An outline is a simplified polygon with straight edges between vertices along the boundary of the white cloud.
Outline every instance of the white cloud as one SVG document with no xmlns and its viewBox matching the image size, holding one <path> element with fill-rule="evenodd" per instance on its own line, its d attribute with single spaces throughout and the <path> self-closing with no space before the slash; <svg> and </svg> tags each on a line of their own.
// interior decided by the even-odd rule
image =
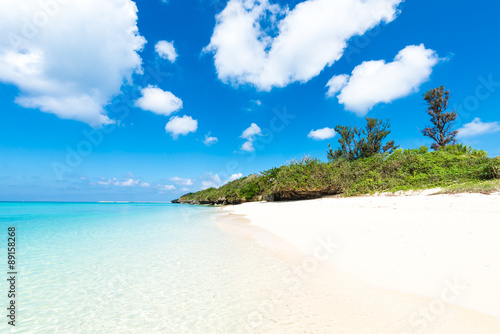
<svg viewBox="0 0 500 334">
<path fill-rule="evenodd" d="M 173 185 L 158 185 L 157 188 L 158 188 L 160 192 L 165 191 L 171 191 L 176 189 L 177 188 Z"/>
<path fill-rule="evenodd" d="M 117 178 L 109 179 L 105 179 L 107 178 L 102 177 L 100 181 L 97 181 L 97 184 L 101 185 L 108 186 L 112 184 L 117 181 Z"/>
<path fill-rule="evenodd" d="M 1 0 L 0 5 L 0 81 L 17 86 L 21 92 L 15 102 L 27 108 L 36 108 L 64 119 L 72 119 L 84 122 L 96 127 L 114 122 L 106 115 L 104 107 L 113 97 L 118 95 L 123 84 L 131 81 L 132 73 L 141 71 L 141 59 L 137 52 L 141 50 L 146 41 L 138 32 L 137 23 L 137 8 L 135 2 L 127 0 L 52 1 L 25 0 L 21 2 L 14 0 Z"/>
<path fill-rule="evenodd" d="M 484 134 L 496 132 L 500 131 L 500 122 L 481 122 L 480 118 L 476 118 L 471 122 L 463 125 L 458 131 L 457 138 L 463 138 L 476 136 Z"/>
<path fill-rule="evenodd" d="M 210 146 L 218 142 L 218 138 L 216 137 L 210 136 L 210 133 L 209 133 L 205 135 L 205 138 L 203 142 L 206 146 Z"/>
<path fill-rule="evenodd" d="M 242 177 L 243 175 L 242 173 L 238 173 L 236 174 L 232 174 L 226 182 L 227 183 L 233 181 Z"/>
<path fill-rule="evenodd" d="M 220 178 L 218 174 L 212 175 L 214 174 L 209 173 L 207 177 L 208 177 L 208 180 L 205 180 L 201 182 L 201 188 L 202 190 L 213 187 L 217 188 L 218 187 L 222 185 L 223 185 L 223 183 Z"/>
<path fill-rule="evenodd" d="M 432 68 L 438 63 L 439 59 L 437 55 L 433 50 L 426 49 L 423 44 L 408 46 L 399 52 L 393 62 L 387 63 L 383 60 L 375 61 L 367 61 L 355 67 L 348 81 L 341 77 L 333 77 L 328 83 L 329 90 L 327 96 L 334 96 L 336 92 L 341 91 L 337 96 L 339 103 L 343 104 L 346 110 L 352 111 L 359 116 L 365 116 L 377 103 L 389 103 L 396 99 L 404 97 L 412 93 L 416 92 L 421 84 L 428 80 L 432 72 Z"/>
<path fill-rule="evenodd" d="M 241 148 L 243 151 L 252 152 L 255 150 L 253 143 L 253 140 L 254 142 L 256 136 L 261 135 L 261 131 L 260 127 L 256 124 L 252 123 L 250 127 L 244 130 L 241 136 L 240 137 L 247 140 L 242 146 Z"/>
<path fill-rule="evenodd" d="M 248 139 L 255 137 L 257 135 L 261 134 L 261 130 L 259 126 L 257 124 L 253 123 L 252 123 L 250 127 L 244 130 L 241 136 L 241 138 Z"/>
<path fill-rule="evenodd" d="M 193 120 L 192 117 L 183 115 L 185 116 L 180 117 L 176 116 L 170 119 L 170 121 L 166 124 L 165 129 L 167 133 L 171 133 L 173 139 L 177 139 L 179 135 L 186 135 L 191 132 L 196 132 L 198 124 L 197 120 Z"/>
<path fill-rule="evenodd" d="M 135 180 L 131 178 L 129 179 L 121 182 L 119 181 L 115 181 L 113 184 L 113 185 L 123 187 L 127 187 L 134 186 L 138 184 L 139 184 L 140 180 L 139 179 Z"/>
<path fill-rule="evenodd" d="M 182 185 L 189 186 L 193 185 L 193 180 L 191 179 L 182 178 L 178 177 L 171 177 L 173 178 L 169 178 L 169 181 L 175 182 L 177 184 Z"/>
<path fill-rule="evenodd" d="M 155 50 L 160 57 L 164 59 L 168 59 L 171 63 L 174 63 L 178 55 L 173 45 L 173 42 L 168 42 L 163 40 L 158 42 L 155 46 Z"/>
<path fill-rule="evenodd" d="M 237 173 L 230 176 L 224 181 L 222 181 L 220 176 L 216 173 L 216 174 L 207 173 L 207 180 L 202 181 L 201 184 L 201 188 L 202 190 L 213 187 L 217 188 L 230 182 L 240 178 L 243 176 L 242 173 Z"/>
<path fill-rule="evenodd" d="M 141 187 L 145 188 L 150 187 L 150 184 L 146 182 L 141 182 L 140 184 L 140 188 Z"/>
<path fill-rule="evenodd" d="M 141 89 L 142 97 L 136 100 L 135 103 L 136 106 L 144 110 L 151 111 L 156 114 L 168 116 L 174 112 L 182 108 L 183 104 L 182 100 L 174 95 L 168 91 L 164 91 L 158 87 L 149 85 L 148 87 Z"/>
<path fill-rule="evenodd" d="M 140 179 L 129 178 L 124 180 L 125 181 L 120 181 L 119 182 L 117 178 L 107 179 L 103 178 L 99 181 L 97 181 L 97 184 L 101 185 L 108 186 L 112 185 L 120 187 L 130 187 L 135 186 L 140 184 L 141 187 L 147 187 L 143 185 L 145 185 L 149 186 L 149 184 L 145 183 L 140 183 Z"/>
<path fill-rule="evenodd" d="M 349 79 L 349 75 L 344 74 L 342 75 L 333 76 L 328 82 L 327 85 L 328 89 L 327 94 L 326 92 L 327 97 L 332 97 L 336 95 L 347 83 Z"/>
<path fill-rule="evenodd" d="M 219 79 L 236 84 L 251 84 L 262 90 L 269 90 L 274 87 L 282 87 L 296 81 L 305 82 L 318 75 L 326 66 L 330 66 L 342 56 L 348 39 L 356 35 L 362 35 L 382 22 L 391 22 L 397 15 L 397 6 L 404 0 L 357 0 L 343 1 L 321 0 L 309 0 L 301 2 L 292 10 L 270 4 L 268 0 L 230 0 L 225 8 L 216 18 L 216 24 L 210 43 L 204 50 L 214 53 L 214 61 Z M 261 24 L 271 28 L 264 30 Z"/>
<path fill-rule="evenodd" d="M 243 143 L 241 148 L 243 151 L 252 152 L 256 149 L 255 148 L 253 145 L 253 139 L 250 139 Z"/>
<path fill-rule="evenodd" d="M 308 138 L 312 138 L 314 140 L 323 140 L 333 138 L 336 134 L 335 130 L 331 128 L 325 127 L 326 128 L 315 130 L 311 130 L 308 135 Z"/>
</svg>

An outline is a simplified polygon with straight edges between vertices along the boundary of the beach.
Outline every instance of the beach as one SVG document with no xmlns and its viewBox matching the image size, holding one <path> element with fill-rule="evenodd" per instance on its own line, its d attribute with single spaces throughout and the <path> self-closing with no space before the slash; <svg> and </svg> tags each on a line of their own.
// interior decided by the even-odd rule
<svg viewBox="0 0 500 334">
<path fill-rule="evenodd" d="M 410 196 L 369 196 L 345 198 L 333 198 L 288 202 L 255 202 L 221 208 L 226 218 L 234 221 L 232 228 L 243 230 L 257 242 L 288 262 L 298 278 L 303 296 L 295 299 L 315 320 L 309 329 L 320 328 L 319 332 L 334 330 L 341 333 L 500 333 L 500 264 L 498 260 L 500 253 L 500 195 L 467 194 L 451 195 L 431 195 L 421 194 Z"/>
</svg>

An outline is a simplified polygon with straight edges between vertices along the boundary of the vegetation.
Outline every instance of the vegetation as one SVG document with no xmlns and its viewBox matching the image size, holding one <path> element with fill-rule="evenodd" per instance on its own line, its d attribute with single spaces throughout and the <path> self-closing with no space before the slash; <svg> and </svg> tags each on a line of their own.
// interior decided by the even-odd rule
<svg viewBox="0 0 500 334">
<path fill-rule="evenodd" d="M 331 161 L 341 158 L 351 161 L 361 158 L 370 157 L 379 153 L 391 153 L 398 147 L 392 139 L 383 146 L 382 145 L 384 140 L 390 133 L 390 125 L 388 120 L 383 121 L 372 118 L 366 118 L 367 123 L 364 129 L 359 129 L 355 127 L 337 125 L 334 130 L 340 135 L 339 143 L 340 147 L 334 151 L 332 149 L 330 145 L 327 155 L 328 160 Z"/>
<path fill-rule="evenodd" d="M 292 161 L 285 165 L 233 181 L 217 189 L 212 188 L 182 196 L 178 201 L 205 204 L 223 204 L 262 200 L 278 200 L 316 198 L 326 195 L 338 194 L 344 196 L 349 196 L 382 192 L 439 187 L 447 187 L 450 192 L 463 188 L 472 191 L 477 188 L 482 192 L 497 189 L 500 182 L 500 158 L 487 158 L 487 153 L 461 144 L 445 146 L 438 151 L 430 151 L 424 146 L 418 149 L 397 149 L 391 153 L 378 153 L 371 156 L 350 160 L 343 157 L 327 162 L 322 162 L 314 158 L 307 157 L 297 161 Z"/>
<path fill-rule="evenodd" d="M 452 131 L 451 129 L 457 117 L 457 113 L 455 111 L 451 112 L 445 112 L 448 106 L 449 90 L 445 91 L 442 85 L 441 87 L 433 89 L 424 94 L 424 99 L 428 105 L 428 113 L 431 117 L 432 127 L 427 127 L 422 131 L 423 135 L 431 138 L 436 142 L 431 145 L 432 149 L 437 150 L 451 144 L 455 144 L 458 131 Z"/>
<path fill-rule="evenodd" d="M 500 179 L 494 179 L 496 180 L 491 180 L 476 182 L 469 182 L 462 184 L 449 186 L 438 193 L 446 194 L 469 193 L 480 193 L 487 194 L 496 193 L 500 193 Z"/>
<path fill-rule="evenodd" d="M 339 147 L 334 151 L 329 144 L 327 154 L 328 162 L 322 162 L 315 158 L 306 157 L 275 168 L 230 182 L 218 188 L 211 188 L 182 196 L 177 202 L 199 204 L 227 204 L 263 200 L 289 200 L 313 198 L 329 195 L 351 196 L 379 192 L 390 192 L 441 187 L 445 193 L 466 192 L 479 192 L 488 193 L 500 191 L 500 157 L 488 158 L 487 153 L 461 144 L 456 144 L 457 131 L 452 131 L 453 122 L 458 118 L 456 112 L 445 112 L 448 106 L 449 92 L 442 86 L 427 92 L 424 96 L 433 126 L 425 128 L 422 133 L 435 141 L 431 147 L 435 151 L 429 152 L 427 147 L 423 146 L 418 149 L 399 149 L 393 140 L 383 143 L 390 133 L 390 125 L 388 120 L 383 121 L 367 117 L 365 128 L 338 125 L 334 128 L 339 135 Z"/>
</svg>

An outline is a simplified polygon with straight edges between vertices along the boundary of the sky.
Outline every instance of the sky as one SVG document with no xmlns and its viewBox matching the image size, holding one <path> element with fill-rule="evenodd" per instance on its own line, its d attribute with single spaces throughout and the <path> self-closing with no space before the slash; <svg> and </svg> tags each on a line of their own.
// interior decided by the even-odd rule
<svg viewBox="0 0 500 334">
<path fill-rule="evenodd" d="M 497 18 L 500 3 L 492 1 L 478 3 L 462 0 L 308 0 L 304 1 L 204 0 L 40 0 L 2 0 L 0 6 L 0 201 L 169 201 L 185 193 L 223 184 L 309 155 L 325 161 L 328 144 L 337 145 L 336 125 L 364 126 L 366 116 L 390 120 L 392 133 L 388 136 L 403 148 L 415 148 L 433 143 L 420 132 L 431 123 L 422 96 L 426 91 L 442 85 L 450 90 L 449 111 L 457 110 L 458 117 L 453 128 L 459 131 L 458 142 L 488 151 L 491 157 L 500 155 L 500 22 Z"/>
</svg>

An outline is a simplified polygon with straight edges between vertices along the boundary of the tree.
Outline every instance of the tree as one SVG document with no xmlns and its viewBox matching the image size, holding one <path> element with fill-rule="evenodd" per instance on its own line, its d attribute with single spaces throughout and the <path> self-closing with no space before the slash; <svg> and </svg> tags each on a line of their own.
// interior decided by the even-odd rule
<svg viewBox="0 0 500 334">
<path fill-rule="evenodd" d="M 333 151 L 329 143 L 328 147 L 329 149 L 327 154 L 328 160 L 335 160 L 339 158 L 343 158 L 350 161 L 357 159 L 361 156 L 361 144 L 360 131 L 356 127 L 352 128 L 349 126 L 345 126 L 337 125 L 334 130 L 339 134 L 340 138 L 339 137 L 338 141 L 341 147 Z"/>
<path fill-rule="evenodd" d="M 367 123 L 364 129 L 359 129 L 355 127 L 337 125 L 335 128 L 340 137 L 338 141 L 341 146 L 334 151 L 329 144 L 329 149 L 327 155 L 330 162 L 339 158 L 343 158 L 350 161 L 365 157 L 369 157 L 379 153 L 391 153 L 399 146 L 396 146 L 394 141 L 392 140 L 383 145 L 383 141 L 390 133 L 390 126 L 388 120 L 384 121 L 373 118 L 366 118 Z"/>
<path fill-rule="evenodd" d="M 455 136 L 457 135 L 458 131 L 451 131 L 453 124 L 457 117 L 456 111 L 449 112 L 445 112 L 448 106 L 449 90 L 445 91 L 443 86 L 428 91 L 424 95 L 424 99 L 428 105 L 427 113 L 431 116 L 432 127 L 427 127 L 422 130 L 423 135 L 431 138 L 436 142 L 431 145 L 432 149 L 437 150 L 442 148 L 449 144 L 455 144 L 456 142 Z"/>
<path fill-rule="evenodd" d="M 362 154 L 363 157 L 367 157 L 372 156 L 378 153 L 391 153 L 399 146 L 396 146 L 394 140 L 389 141 L 383 147 L 382 144 L 383 140 L 390 134 L 390 125 L 388 120 L 384 121 L 373 118 L 366 118 L 367 122 L 365 129 L 362 134 L 367 137 L 363 139 Z"/>
</svg>

